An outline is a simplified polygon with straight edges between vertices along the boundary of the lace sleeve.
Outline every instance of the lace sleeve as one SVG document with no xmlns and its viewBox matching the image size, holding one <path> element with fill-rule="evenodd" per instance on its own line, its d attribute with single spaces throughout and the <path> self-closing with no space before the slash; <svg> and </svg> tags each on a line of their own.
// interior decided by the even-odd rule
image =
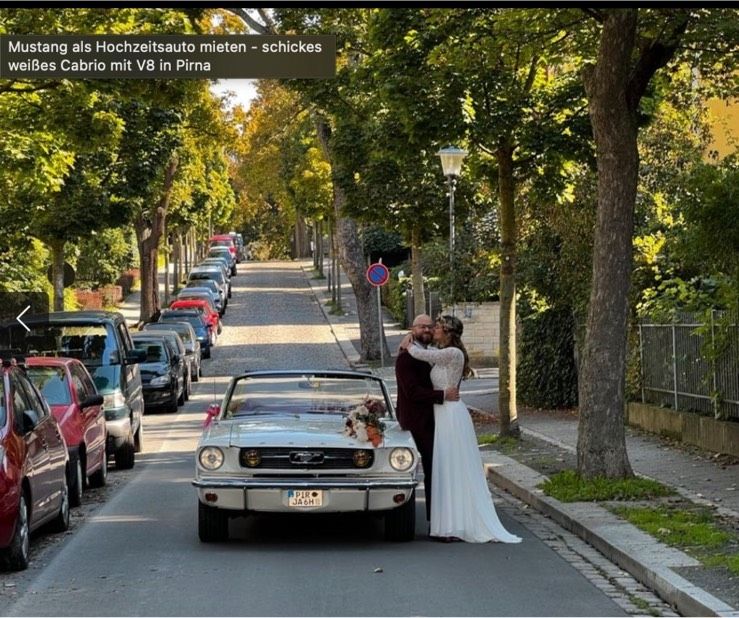
<svg viewBox="0 0 739 618">
<path fill-rule="evenodd" d="M 459 348 L 453 347 L 449 347 L 441 349 L 433 348 L 424 348 L 415 344 L 408 347 L 408 353 L 415 358 L 429 363 L 433 365 L 441 365 L 450 369 L 452 374 L 461 376 L 464 366 L 464 354 Z"/>
</svg>

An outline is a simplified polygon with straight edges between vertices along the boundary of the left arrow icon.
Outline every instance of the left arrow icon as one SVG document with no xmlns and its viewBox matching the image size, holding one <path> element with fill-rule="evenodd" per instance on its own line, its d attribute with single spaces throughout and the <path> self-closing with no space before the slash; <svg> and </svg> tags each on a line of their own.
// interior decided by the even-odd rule
<svg viewBox="0 0 739 618">
<path fill-rule="evenodd" d="M 21 320 L 21 318 L 31 307 L 31 305 L 28 305 L 17 317 L 16 315 L 16 320 L 25 328 L 27 332 L 30 332 L 30 328 Z"/>
</svg>

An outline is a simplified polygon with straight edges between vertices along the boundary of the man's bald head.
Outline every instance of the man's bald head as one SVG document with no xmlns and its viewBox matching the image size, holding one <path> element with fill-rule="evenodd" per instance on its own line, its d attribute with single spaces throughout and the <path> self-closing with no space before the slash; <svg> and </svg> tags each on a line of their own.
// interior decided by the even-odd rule
<svg viewBox="0 0 739 618">
<path fill-rule="evenodd" d="M 413 336 L 415 340 L 423 344 L 424 346 L 429 344 L 433 338 L 433 331 L 434 323 L 431 317 L 426 314 L 421 314 L 416 316 L 413 322 L 411 330 Z"/>
<path fill-rule="evenodd" d="M 429 315 L 425 314 L 420 314 L 414 318 L 412 326 L 433 326 L 433 320 Z"/>
</svg>

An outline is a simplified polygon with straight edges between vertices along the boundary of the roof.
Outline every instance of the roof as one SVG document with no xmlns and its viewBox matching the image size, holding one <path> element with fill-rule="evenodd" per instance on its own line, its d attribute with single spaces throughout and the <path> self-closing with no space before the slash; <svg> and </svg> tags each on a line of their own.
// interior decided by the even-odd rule
<svg viewBox="0 0 739 618">
<path fill-rule="evenodd" d="M 74 358 L 64 357 L 31 356 L 25 358 L 25 363 L 29 366 L 65 366 L 74 364 L 78 364 L 84 366 L 80 360 Z"/>
<path fill-rule="evenodd" d="M 35 314 L 24 317 L 23 321 L 30 324 L 35 323 L 55 323 L 59 322 L 76 323 L 89 323 L 100 324 L 112 321 L 124 321 L 123 315 L 118 312 L 95 310 L 85 310 L 83 311 L 71 311 L 53 312 L 46 314 Z"/>
</svg>

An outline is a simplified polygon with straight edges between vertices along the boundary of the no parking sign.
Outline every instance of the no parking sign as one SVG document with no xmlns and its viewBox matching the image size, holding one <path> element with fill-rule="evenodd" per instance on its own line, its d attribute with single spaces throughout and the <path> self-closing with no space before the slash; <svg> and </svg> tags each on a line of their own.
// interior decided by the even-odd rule
<svg viewBox="0 0 739 618">
<path fill-rule="evenodd" d="M 366 272 L 366 278 L 370 284 L 376 287 L 380 287 L 386 284 L 389 278 L 389 272 L 387 267 L 381 263 L 373 263 L 368 268 Z"/>
</svg>

